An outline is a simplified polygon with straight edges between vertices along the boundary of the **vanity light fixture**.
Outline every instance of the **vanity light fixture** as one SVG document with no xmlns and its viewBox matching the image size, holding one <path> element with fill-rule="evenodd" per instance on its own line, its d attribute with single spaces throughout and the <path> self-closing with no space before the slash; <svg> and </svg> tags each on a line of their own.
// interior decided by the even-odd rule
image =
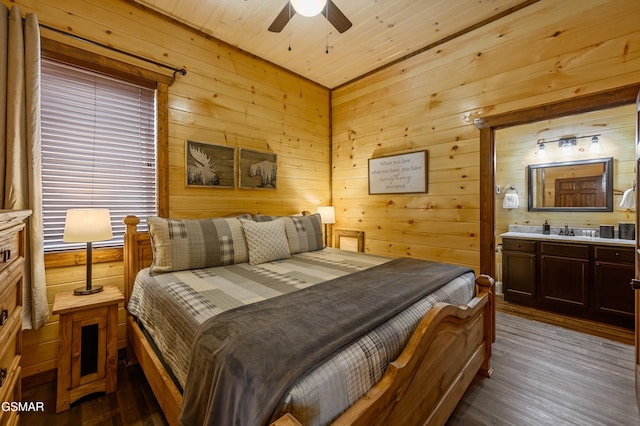
<svg viewBox="0 0 640 426">
<path fill-rule="evenodd" d="M 599 140 L 600 134 L 594 135 L 574 136 L 572 135 L 564 136 L 556 140 L 552 140 L 546 141 L 542 139 L 539 139 L 535 142 L 537 143 L 540 156 L 544 156 L 548 144 L 557 142 L 560 149 L 566 154 L 570 154 L 578 144 L 576 140 L 586 138 L 591 138 L 591 141 L 589 151 L 594 153 L 601 152 L 602 147 Z"/>
<path fill-rule="evenodd" d="M 570 137 L 564 137 L 560 139 L 559 138 L 558 144 L 559 142 L 559 147 L 562 149 L 563 153 L 570 153 L 573 151 L 573 147 L 577 146 L 577 142 L 576 137 L 572 136 Z"/>
<path fill-rule="evenodd" d="M 539 142 L 538 145 L 538 155 L 541 157 L 546 157 L 547 155 L 547 150 L 546 150 L 544 142 Z"/>
</svg>

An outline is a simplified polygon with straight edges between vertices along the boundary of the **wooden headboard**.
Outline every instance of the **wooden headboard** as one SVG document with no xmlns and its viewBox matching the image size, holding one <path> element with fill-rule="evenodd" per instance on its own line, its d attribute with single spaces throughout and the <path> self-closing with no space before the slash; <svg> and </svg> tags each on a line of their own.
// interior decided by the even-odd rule
<svg viewBox="0 0 640 426">
<path fill-rule="evenodd" d="M 138 271 L 150 265 L 152 261 L 153 256 L 150 237 L 148 232 L 138 232 L 137 227 L 140 221 L 138 217 L 129 215 L 122 219 L 126 226 L 124 238 L 124 247 L 123 252 L 125 269 L 124 274 L 125 306 L 127 306 L 135 280 Z"/>
<path fill-rule="evenodd" d="M 142 269 L 151 265 L 153 259 L 153 255 L 150 237 L 148 232 L 141 232 L 137 230 L 137 225 L 141 222 L 137 216 L 129 215 L 122 220 L 126 226 L 124 238 L 124 247 L 123 251 L 124 263 L 124 279 L 125 305 L 127 307 L 137 273 Z M 223 216 L 225 217 L 235 217 L 246 213 L 235 213 Z M 312 213 L 308 211 L 301 211 L 302 215 L 306 216 Z"/>
</svg>

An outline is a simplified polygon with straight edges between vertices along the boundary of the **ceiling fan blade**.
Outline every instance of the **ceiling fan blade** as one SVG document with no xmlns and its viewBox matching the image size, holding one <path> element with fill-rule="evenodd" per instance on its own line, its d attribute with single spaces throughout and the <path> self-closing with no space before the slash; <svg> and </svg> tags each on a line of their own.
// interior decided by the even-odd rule
<svg viewBox="0 0 640 426">
<path fill-rule="evenodd" d="M 341 33 L 342 33 L 349 29 L 353 25 L 350 21 L 340 10 L 333 2 L 332 0 L 328 0 L 327 8 L 323 9 L 322 13 L 333 26 Z"/>
<path fill-rule="evenodd" d="M 284 27 L 286 26 L 290 19 L 295 13 L 295 11 L 292 7 L 291 9 L 288 1 L 287 3 L 281 11 L 276 17 L 271 25 L 268 29 L 268 31 L 273 32 L 281 32 Z"/>
</svg>

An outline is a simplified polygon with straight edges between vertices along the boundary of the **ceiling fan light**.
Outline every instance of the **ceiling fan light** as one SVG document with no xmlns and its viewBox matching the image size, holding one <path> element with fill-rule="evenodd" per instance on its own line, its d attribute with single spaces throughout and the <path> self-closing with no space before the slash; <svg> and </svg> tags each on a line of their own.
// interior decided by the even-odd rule
<svg viewBox="0 0 640 426">
<path fill-rule="evenodd" d="M 303 16 L 308 17 L 312 17 L 318 15 L 322 11 L 326 4 L 328 0 L 290 0 L 291 4 L 297 13 Z"/>
</svg>

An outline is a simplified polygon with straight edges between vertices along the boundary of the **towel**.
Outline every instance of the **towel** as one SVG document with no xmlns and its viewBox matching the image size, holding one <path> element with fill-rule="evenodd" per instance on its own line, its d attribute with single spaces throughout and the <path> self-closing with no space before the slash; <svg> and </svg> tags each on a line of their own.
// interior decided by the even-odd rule
<svg viewBox="0 0 640 426">
<path fill-rule="evenodd" d="M 510 194 L 505 194 L 503 202 L 503 208 L 507 209 L 514 208 L 518 208 L 519 206 L 519 198 L 517 193 L 508 193 Z"/>
<path fill-rule="evenodd" d="M 620 207 L 623 207 L 629 209 L 635 209 L 636 203 L 636 194 L 634 189 L 633 188 L 631 189 L 627 189 L 623 194 L 622 201 L 621 199 Z"/>
</svg>

